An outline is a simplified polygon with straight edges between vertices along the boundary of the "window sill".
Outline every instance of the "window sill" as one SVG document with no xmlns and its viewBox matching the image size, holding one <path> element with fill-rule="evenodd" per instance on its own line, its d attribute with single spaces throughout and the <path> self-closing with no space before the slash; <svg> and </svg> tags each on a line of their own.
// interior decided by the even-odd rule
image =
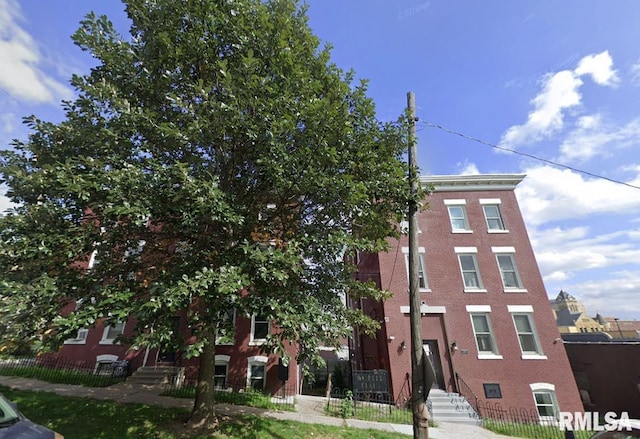
<svg viewBox="0 0 640 439">
<path fill-rule="evenodd" d="M 522 354 L 521 358 L 524 360 L 546 360 L 548 359 L 546 355 L 534 354 Z"/>
<path fill-rule="evenodd" d="M 249 342 L 248 345 L 251 346 L 260 346 L 266 343 L 266 340 L 262 339 L 258 339 L 260 340 L 254 340 Z"/>
<path fill-rule="evenodd" d="M 474 232 L 471 230 L 452 230 L 452 233 L 457 234 L 471 234 Z"/>
<path fill-rule="evenodd" d="M 505 288 L 504 291 L 504 293 L 528 293 L 528 291 L 527 289 L 517 288 Z"/>
<path fill-rule="evenodd" d="M 492 234 L 505 234 L 509 233 L 509 230 L 503 229 L 495 229 L 491 230 L 492 229 L 488 230 L 487 229 L 487 233 Z"/>
<path fill-rule="evenodd" d="M 465 288 L 464 291 L 464 293 L 486 293 L 489 292 L 485 289 L 471 289 Z"/>
<path fill-rule="evenodd" d="M 62 343 L 65 345 L 85 345 L 86 343 L 86 339 L 69 339 L 71 340 L 66 340 Z"/>
<path fill-rule="evenodd" d="M 105 340 L 100 340 L 99 345 L 118 345 L 121 343 L 115 343 L 115 340 L 109 339 Z"/>
<path fill-rule="evenodd" d="M 431 288 L 420 288 L 419 291 L 421 293 L 430 293 L 432 292 Z"/>
<path fill-rule="evenodd" d="M 484 354 L 480 353 L 482 354 L 478 354 L 478 359 L 481 360 L 502 360 L 503 358 L 503 356 L 502 355 L 492 354 Z"/>
</svg>

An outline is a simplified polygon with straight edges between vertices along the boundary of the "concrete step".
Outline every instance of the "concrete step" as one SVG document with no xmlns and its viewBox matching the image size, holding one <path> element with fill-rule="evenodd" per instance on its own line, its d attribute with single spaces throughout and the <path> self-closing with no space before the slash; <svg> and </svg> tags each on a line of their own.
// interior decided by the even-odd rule
<svg viewBox="0 0 640 439">
<path fill-rule="evenodd" d="M 429 392 L 428 403 L 434 422 L 446 422 L 473 425 L 481 425 L 482 422 L 465 398 L 458 394 L 445 392 L 439 389 L 433 389 Z"/>
</svg>

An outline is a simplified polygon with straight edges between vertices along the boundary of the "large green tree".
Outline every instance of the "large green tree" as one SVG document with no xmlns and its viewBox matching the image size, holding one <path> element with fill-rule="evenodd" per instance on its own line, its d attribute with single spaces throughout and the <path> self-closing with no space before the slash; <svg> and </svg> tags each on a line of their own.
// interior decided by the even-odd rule
<svg viewBox="0 0 640 439">
<path fill-rule="evenodd" d="M 58 341 L 104 317 L 111 323 L 132 316 L 139 322 L 135 345 L 157 346 L 171 338 L 169 317 L 179 310 L 188 310 L 189 326 L 198 341 L 184 348 L 187 355 L 200 357 L 199 382 L 191 422 L 195 424 L 215 424 L 212 384 L 216 337 L 230 308 L 245 315 L 259 314 L 276 321 L 278 330 L 263 348 L 286 357 L 285 343 L 298 345 L 297 362 L 317 358 L 318 344 L 335 345 L 356 325 L 372 329 L 376 323 L 360 312 L 344 307 L 344 295 L 381 299 L 385 295 L 372 284 L 357 282 L 343 255 L 384 249 L 406 205 L 408 189 L 402 155 L 407 145 L 403 123 L 379 123 L 364 82 L 353 84 L 353 73 L 346 73 L 330 62 L 330 51 L 311 33 L 304 8 L 293 0 L 125 0 L 126 11 L 131 21 L 130 36 L 120 36 L 106 17 L 89 14 L 72 39 L 98 61 L 89 74 L 71 78 L 78 98 L 64 103 L 65 120 L 57 124 L 30 117 L 25 120 L 33 134 L 1 152 L 0 170 L 12 201 L 20 206 L 0 220 L 0 269 L 4 272 L 2 313 L 23 337 L 39 337 L 46 332 L 50 341 Z M 71 315 L 59 316 L 59 308 L 73 300 L 79 304 Z M 92 254 L 95 263 L 89 271 L 85 266 Z"/>
</svg>

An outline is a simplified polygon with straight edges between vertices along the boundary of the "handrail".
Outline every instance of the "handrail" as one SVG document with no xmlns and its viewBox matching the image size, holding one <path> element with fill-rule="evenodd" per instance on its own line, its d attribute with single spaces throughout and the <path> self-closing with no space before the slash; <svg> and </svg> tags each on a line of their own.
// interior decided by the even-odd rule
<svg viewBox="0 0 640 439">
<path fill-rule="evenodd" d="M 471 389 L 461 376 L 456 372 L 455 376 L 458 388 L 460 395 L 464 397 L 474 410 L 479 417 L 482 418 L 480 411 L 480 406 L 479 402 L 480 400 Z"/>
<path fill-rule="evenodd" d="M 406 407 L 407 402 L 411 400 L 411 385 L 410 374 L 406 373 L 404 382 L 398 394 L 395 404 L 398 407 Z"/>
</svg>

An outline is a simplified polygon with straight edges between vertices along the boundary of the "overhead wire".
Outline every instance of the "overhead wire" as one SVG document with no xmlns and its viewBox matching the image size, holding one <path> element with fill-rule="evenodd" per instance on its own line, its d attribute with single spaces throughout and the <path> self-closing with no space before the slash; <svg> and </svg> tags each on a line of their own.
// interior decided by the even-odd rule
<svg viewBox="0 0 640 439">
<path fill-rule="evenodd" d="M 542 162 L 558 167 L 566 169 L 596 178 L 608 181 L 617 184 L 623 185 L 631 188 L 640 190 L 640 186 L 638 186 L 608 177 L 604 176 L 588 171 L 539 157 L 535 155 L 500 146 L 484 140 L 458 132 L 435 123 L 420 120 L 419 122 L 423 123 L 428 127 L 436 128 L 450 134 L 455 135 L 468 140 L 474 141 L 493 148 L 530 158 Z"/>
</svg>

